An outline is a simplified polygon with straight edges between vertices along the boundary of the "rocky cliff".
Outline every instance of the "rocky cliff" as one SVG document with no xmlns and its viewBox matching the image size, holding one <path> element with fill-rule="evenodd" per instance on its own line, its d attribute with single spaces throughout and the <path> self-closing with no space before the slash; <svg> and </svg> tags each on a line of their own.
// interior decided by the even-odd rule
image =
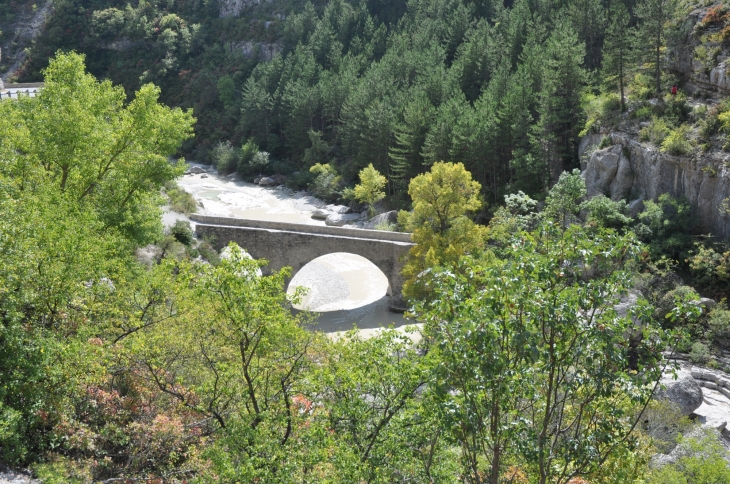
<svg viewBox="0 0 730 484">
<path fill-rule="evenodd" d="M 664 153 L 649 143 L 641 143 L 635 133 L 615 131 L 606 134 L 612 140 L 613 146 L 591 152 L 603 139 L 604 135 L 591 135 L 584 138 L 581 144 L 581 154 L 586 157 L 583 167 L 589 196 L 603 194 L 615 200 L 626 199 L 634 216 L 641 210 L 643 200 L 655 200 L 663 193 L 686 197 L 692 205 L 700 231 L 723 237 L 730 237 L 730 215 L 723 208 L 723 202 L 730 197 L 730 170 L 727 165 L 730 161 L 730 154 L 718 152 L 694 154 L 687 156 L 676 156 Z"/>
<path fill-rule="evenodd" d="M 640 130 L 651 123 L 646 119 L 635 116 L 641 107 L 655 109 L 664 105 L 664 100 L 658 99 L 638 102 L 610 125 L 581 139 L 579 151 L 589 196 L 603 194 L 615 200 L 624 199 L 630 203 L 631 214 L 636 215 L 642 208 L 644 200 L 655 200 L 663 193 L 686 197 L 692 205 L 699 232 L 724 237 L 730 237 L 730 152 L 729 135 L 715 132 L 712 136 L 700 134 L 700 124 L 710 116 L 716 118 L 724 100 L 730 93 L 730 11 L 719 4 L 695 9 L 688 14 L 676 29 L 676 42 L 667 52 L 667 78 L 679 80 L 681 92 L 688 94 L 687 105 L 693 112 L 689 120 L 682 121 L 690 126 L 687 138 L 692 148 L 686 155 L 675 155 L 662 151 L 659 145 L 638 139 Z"/>
</svg>

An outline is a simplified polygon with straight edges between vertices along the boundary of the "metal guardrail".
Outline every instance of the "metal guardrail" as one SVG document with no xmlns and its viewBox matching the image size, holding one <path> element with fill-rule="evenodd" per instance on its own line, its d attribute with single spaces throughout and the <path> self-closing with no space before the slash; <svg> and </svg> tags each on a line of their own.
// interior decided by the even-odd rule
<svg viewBox="0 0 730 484">
<path fill-rule="evenodd" d="M 339 236 L 342 237 L 353 237 L 363 239 L 412 243 L 411 234 L 402 232 L 394 232 L 344 227 L 337 227 L 265 221 L 235 218 L 209 216 L 196 214 L 192 214 L 188 217 L 196 223 L 246 228 L 276 230 L 304 233 Z"/>
</svg>

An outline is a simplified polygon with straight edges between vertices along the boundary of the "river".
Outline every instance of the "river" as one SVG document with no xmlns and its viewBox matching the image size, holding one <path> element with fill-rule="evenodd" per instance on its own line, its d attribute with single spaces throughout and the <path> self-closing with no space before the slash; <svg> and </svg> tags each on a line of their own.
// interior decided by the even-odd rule
<svg viewBox="0 0 730 484">
<path fill-rule="evenodd" d="M 388 310 L 388 279 L 373 263 L 357 255 L 346 253 L 336 253 L 320 257 L 307 264 L 292 279 L 287 290 L 291 293 L 298 286 L 307 287 L 308 293 L 296 309 L 302 310 L 306 309 L 319 313 L 315 329 L 330 333 L 352 329 L 354 325 L 365 332 L 393 324 L 397 327 L 402 327 L 410 323 L 402 315 Z M 324 221 L 312 219 L 311 213 L 326 204 L 305 192 L 295 192 L 284 187 L 263 187 L 242 181 L 236 175 L 224 177 L 212 172 L 185 175 L 178 182 L 179 186 L 193 195 L 199 203 L 197 214 L 316 225 L 324 225 Z M 167 225 L 178 219 L 187 217 L 167 211 L 162 218 Z M 205 165 L 190 165 L 206 169 Z"/>
</svg>

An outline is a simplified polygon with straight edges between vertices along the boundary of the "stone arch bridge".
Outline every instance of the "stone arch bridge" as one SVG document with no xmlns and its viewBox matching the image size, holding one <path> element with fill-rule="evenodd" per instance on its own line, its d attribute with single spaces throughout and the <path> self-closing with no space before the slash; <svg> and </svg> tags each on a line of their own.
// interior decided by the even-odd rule
<svg viewBox="0 0 730 484">
<path fill-rule="evenodd" d="M 411 234 L 394 232 L 264 221 L 208 216 L 194 214 L 189 217 L 196 225 L 196 231 L 199 236 L 210 239 L 214 247 L 219 250 L 231 241 L 235 242 L 256 259 L 265 259 L 269 261 L 269 265 L 261 269 L 265 274 L 288 266 L 292 268 L 292 277 L 309 262 L 323 255 L 340 252 L 352 253 L 366 258 L 381 270 L 389 280 L 390 309 L 394 311 L 404 311 L 406 307 L 401 294 L 403 283 L 401 272 L 407 252 L 414 245 L 411 239 Z"/>
</svg>

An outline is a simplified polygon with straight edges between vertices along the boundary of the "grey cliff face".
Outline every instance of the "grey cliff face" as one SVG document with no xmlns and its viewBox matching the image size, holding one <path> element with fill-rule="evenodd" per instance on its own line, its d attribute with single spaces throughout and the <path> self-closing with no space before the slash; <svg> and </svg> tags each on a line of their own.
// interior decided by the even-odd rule
<svg viewBox="0 0 730 484">
<path fill-rule="evenodd" d="M 730 216 L 721 208 L 725 200 L 730 197 L 730 171 L 724 163 L 730 160 L 730 155 L 720 153 L 689 156 L 676 156 L 661 152 L 654 146 L 642 143 L 629 133 L 613 132 L 608 135 L 614 143 L 611 147 L 595 151 L 590 156 L 584 166 L 584 176 L 589 197 L 604 194 L 614 200 L 624 199 L 638 206 L 642 200 L 655 200 L 664 192 L 676 197 L 683 196 L 690 201 L 699 231 L 723 237 L 730 237 Z M 597 136 L 581 145 L 586 154 L 591 145 L 595 145 Z"/>
</svg>

